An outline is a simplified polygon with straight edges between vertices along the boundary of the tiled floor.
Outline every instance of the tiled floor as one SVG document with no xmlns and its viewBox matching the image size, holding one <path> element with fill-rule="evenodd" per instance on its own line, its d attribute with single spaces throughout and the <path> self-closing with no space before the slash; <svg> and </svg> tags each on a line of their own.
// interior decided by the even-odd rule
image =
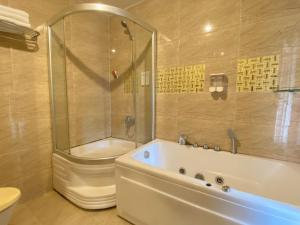
<svg viewBox="0 0 300 225">
<path fill-rule="evenodd" d="M 126 221 L 117 216 L 115 208 L 103 210 L 84 210 L 77 207 L 65 199 L 57 193 L 52 191 L 43 196 L 25 203 L 26 204 L 19 205 L 14 212 L 14 215 L 9 225 L 131 225 Z"/>
</svg>

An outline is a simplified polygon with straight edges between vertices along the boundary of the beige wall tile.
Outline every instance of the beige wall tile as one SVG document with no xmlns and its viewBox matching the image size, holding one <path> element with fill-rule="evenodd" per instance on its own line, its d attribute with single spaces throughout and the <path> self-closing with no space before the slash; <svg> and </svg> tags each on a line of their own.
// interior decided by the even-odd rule
<svg viewBox="0 0 300 225">
<path fill-rule="evenodd" d="M 208 144 L 212 148 L 218 144 L 222 150 L 230 150 L 230 140 L 227 135 L 227 129 L 233 126 L 231 121 L 216 121 L 199 118 L 195 116 L 178 116 L 178 134 L 184 134 L 189 136 L 192 143 L 198 143 L 199 145 Z"/>
<path fill-rule="evenodd" d="M 158 115 L 175 116 L 177 115 L 178 107 L 178 95 L 174 94 L 166 94 L 168 95 L 162 94 L 158 94 L 156 97 L 156 112 Z"/>
<path fill-rule="evenodd" d="M 182 95 L 178 96 L 178 117 L 184 117 L 188 116 L 201 119 L 215 121 L 233 121 L 235 117 L 235 108 L 236 106 L 235 95 L 229 96 L 226 100 L 220 99 L 216 100 L 210 95 L 212 94 L 205 92 L 207 93 L 194 94 L 190 94 Z"/>
<path fill-rule="evenodd" d="M 20 188 L 22 192 L 22 201 L 33 198 L 51 189 L 51 152 L 52 152 L 49 96 L 46 35 L 45 29 L 40 29 L 41 34 L 38 40 L 39 47 L 38 51 L 34 52 L 27 51 L 24 45 L 12 41 L 8 41 L 0 38 L 0 111 L 0 135 L 1 147 L 0 151 L 1 165 L 0 186 L 15 186 Z M 27 11 L 30 15 L 31 24 L 36 27 L 46 22 L 49 18 L 68 5 L 68 1 L 48 1 L 36 0 L 32 1 L 10 0 L 1 0 L 0 3 Z"/>
<path fill-rule="evenodd" d="M 159 138 L 172 141 L 176 141 L 178 136 L 178 135 L 177 116 L 159 115 L 157 115 L 156 118 L 156 137 Z"/>
<path fill-rule="evenodd" d="M 269 48 L 271 47 L 280 49 L 284 47 L 299 46 L 300 43 L 299 38 L 300 32 L 297 28 L 300 18 L 299 14 L 297 15 L 289 15 L 282 17 L 273 17 L 267 20 L 260 21 L 256 22 L 243 22 L 241 26 L 240 43 L 240 48 L 245 48 L 249 51 L 259 48 Z"/>
<path fill-rule="evenodd" d="M 300 16 L 299 12 L 300 8 L 298 1 L 257 1 L 235 1 L 211 0 L 197 1 L 191 0 L 177 1 L 173 4 L 167 0 L 162 3 L 147 0 L 129 10 L 133 13 L 144 18 L 159 31 L 158 54 L 157 58 L 159 67 L 179 66 L 197 64 L 205 64 L 206 79 L 204 92 L 199 94 L 169 95 L 158 94 L 157 99 L 157 138 L 176 140 L 181 132 L 188 135 L 190 140 L 213 145 L 220 145 L 222 149 L 230 150 L 231 144 L 226 132 L 229 127 L 234 129 L 240 141 L 239 152 L 246 154 L 299 162 L 299 118 L 298 94 L 276 93 L 236 93 L 236 72 L 238 59 L 279 54 L 281 58 L 280 63 L 280 86 L 285 87 L 292 86 L 296 87 L 300 86 L 299 65 L 299 49 L 300 31 L 297 26 Z M 211 73 L 226 73 L 228 81 L 228 90 L 226 95 L 216 96 L 208 93 L 209 77 Z M 170 32 L 161 24 L 171 19 L 173 20 L 167 24 L 174 30 Z M 204 32 L 207 24 L 211 25 L 211 32 Z M 162 13 L 164 9 L 169 7 L 169 12 Z M 161 39 L 169 35 L 169 39 Z"/>
<path fill-rule="evenodd" d="M 11 154 L 4 154 L 0 155 L 1 162 L 0 166 L 1 168 L 0 180 L 2 184 L 5 184 L 13 180 L 15 180 L 21 177 L 22 175 L 22 169 L 20 165 L 20 157 L 18 153 L 13 153 Z"/>
<path fill-rule="evenodd" d="M 40 196 L 52 190 L 52 170 L 50 169 L 44 169 L 35 173 L 34 175 L 24 176 L 22 185 L 23 187 L 23 197 L 22 202 L 35 198 L 36 196 Z"/>
<path fill-rule="evenodd" d="M 179 13 L 180 17 L 180 37 L 185 36 L 189 34 L 191 35 L 204 33 L 204 27 L 209 23 L 212 27 L 213 31 L 226 28 L 237 25 L 239 25 L 240 15 L 240 0 L 225 1 L 227 0 L 204 0 L 200 1 L 188 0 L 180 0 L 180 9 Z"/>
<path fill-rule="evenodd" d="M 276 17 L 280 17 L 288 15 L 299 14 L 300 6 L 300 5 L 299 1 L 295 0 L 288 1 L 274 0 L 266 0 L 262 1 L 258 0 L 249 1 L 245 0 L 242 0 L 241 9 L 242 20 L 245 21 L 252 21 L 263 20 Z"/>
<path fill-rule="evenodd" d="M 10 45 L 9 41 L 5 40 L 5 39 L 0 37 L 0 53 L 1 57 L 0 66 L 0 73 L 7 72 L 11 72 L 12 68 L 11 61 L 11 52 Z"/>
</svg>

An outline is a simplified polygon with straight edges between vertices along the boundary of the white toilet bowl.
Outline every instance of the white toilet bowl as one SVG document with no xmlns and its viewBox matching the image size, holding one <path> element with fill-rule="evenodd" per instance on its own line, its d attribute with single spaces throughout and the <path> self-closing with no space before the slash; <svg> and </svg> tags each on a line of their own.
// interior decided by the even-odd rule
<svg viewBox="0 0 300 225">
<path fill-rule="evenodd" d="M 17 202 L 21 195 L 21 193 L 19 189 L 10 187 L 6 187 L 4 188 L 0 188 L 0 225 L 7 225 L 10 219 L 14 208 Z"/>
</svg>

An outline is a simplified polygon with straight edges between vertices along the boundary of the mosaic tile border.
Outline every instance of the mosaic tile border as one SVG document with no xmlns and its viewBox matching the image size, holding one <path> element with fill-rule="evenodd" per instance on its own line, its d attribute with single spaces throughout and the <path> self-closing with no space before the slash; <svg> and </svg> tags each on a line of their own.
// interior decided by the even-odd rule
<svg viewBox="0 0 300 225">
<path fill-rule="evenodd" d="M 252 58 L 238 60 L 237 67 L 237 71 L 236 92 L 268 92 L 273 91 L 278 89 L 279 85 L 278 86 L 279 74 L 279 65 L 280 55 L 272 55 L 268 56 L 264 56 Z"/>
<path fill-rule="evenodd" d="M 159 94 L 170 94 L 193 93 L 198 93 L 204 91 L 205 77 L 205 64 L 196 64 L 198 65 L 193 65 L 174 67 L 164 68 L 157 70 L 156 83 L 156 92 Z"/>
</svg>

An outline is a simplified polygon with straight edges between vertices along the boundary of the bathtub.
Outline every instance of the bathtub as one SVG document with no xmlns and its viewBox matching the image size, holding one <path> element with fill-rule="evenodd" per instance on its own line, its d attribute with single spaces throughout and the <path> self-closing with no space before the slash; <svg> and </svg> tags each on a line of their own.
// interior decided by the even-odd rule
<svg viewBox="0 0 300 225">
<path fill-rule="evenodd" d="M 162 140 L 155 140 L 126 154 L 116 160 L 117 204 L 118 215 L 137 225 L 234 225 L 241 224 L 264 225 L 300 225 L 300 165 L 291 163 L 225 152 L 218 152 L 185 146 Z"/>
<path fill-rule="evenodd" d="M 53 173 L 53 185 L 54 189 L 78 206 L 87 209 L 101 209 L 115 206 L 116 202 L 115 167 L 115 158 L 132 150 L 135 148 L 134 142 L 113 138 L 108 138 L 103 140 L 97 141 L 70 149 L 70 154 L 66 154 L 62 152 L 57 151 L 52 155 Z"/>
</svg>

